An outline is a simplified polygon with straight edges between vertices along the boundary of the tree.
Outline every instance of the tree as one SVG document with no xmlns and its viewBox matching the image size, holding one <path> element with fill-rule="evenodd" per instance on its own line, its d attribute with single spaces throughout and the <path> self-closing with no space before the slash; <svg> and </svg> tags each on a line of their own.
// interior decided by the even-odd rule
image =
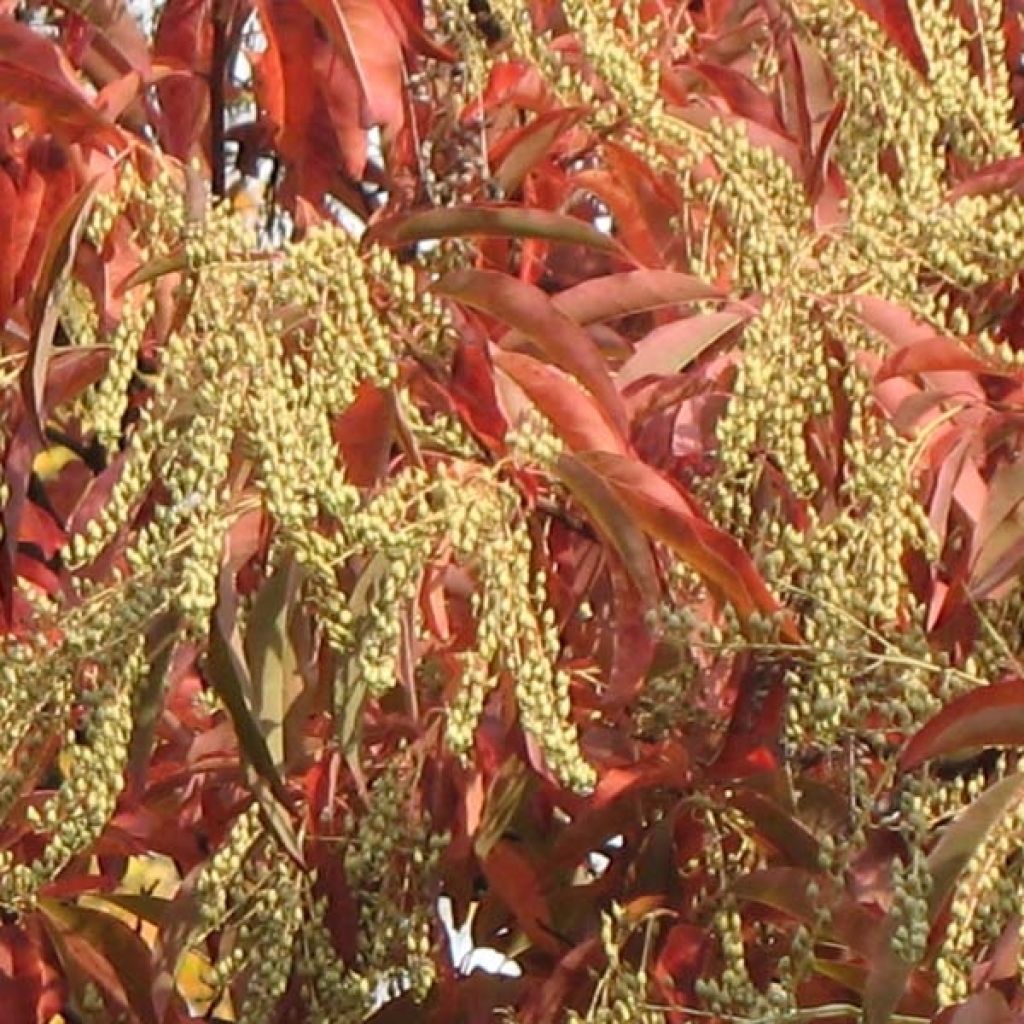
<svg viewBox="0 0 1024 1024">
<path fill-rule="evenodd" d="M 170 0 L 143 23 L 118 3 L 6 4 L 0 16 L 0 321 L 3 325 L 0 723 L 0 992 L 10 1021 L 489 1021 L 1013 1021 L 1024 1011 L 1020 980 L 1024 818 L 1020 458 L 1024 241 L 1017 3 L 915 0 L 466 0 Z M 445 915 L 477 945 L 499 951 L 504 970 L 466 970 Z"/>
</svg>

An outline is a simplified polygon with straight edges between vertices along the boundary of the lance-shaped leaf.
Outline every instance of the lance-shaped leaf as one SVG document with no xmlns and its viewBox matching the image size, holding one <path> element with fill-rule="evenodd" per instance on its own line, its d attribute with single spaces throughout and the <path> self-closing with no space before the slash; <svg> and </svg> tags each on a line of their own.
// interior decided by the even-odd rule
<svg viewBox="0 0 1024 1024">
<path fill-rule="evenodd" d="M 98 176 L 76 194 L 49 230 L 47 245 L 38 273 L 37 283 L 30 306 L 31 338 L 29 354 L 21 380 L 23 397 L 31 420 L 41 440 L 45 418 L 44 399 L 49 366 L 65 283 L 87 223 L 88 217 L 103 177 Z"/>
<path fill-rule="evenodd" d="M 832 912 L 825 928 L 828 938 L 862 954 L 870 953 L 881 922 L 866 908 L 853 901 L 832 878 L 823 873 L 795 867 L 779 867 L 755 871 L 736 880 L 731 891 L 740 899 L 753 901 L 772 907 L 805 923 L 812 923 L 821 907 L 828 906 Z"/>
<path fill-rule="evenodd" d="M 956 698 L 931 719 L 913 736 L 900 757 L 900 770 L 909 771 L 931 759 L 959 755 L 979 747 L 1002 746 L 1024 746 L 1024 679 L 979 687 Z"/>
<path fill-rule="evenodd" d="M 284 850 L 299 863 L 303 862 L 301 845 L 292 828 L 288 811 L 292 803 L 270 750 L 264 730 L 254 713 L 255 691 L 237 623 L 237 595 L 230 554 L 231 540 L 227 541 L 228 552 L 218 576 L 218 598 L 210 640 L 206 672 L 211 684 L 224 703 L 230 715 L 250 772 L 250 784 L 264 813 L 264 819 Z"/>
<path fill-rule="evenodd" d="M 881 381 L 897 376 L 906 376 L 921 373 L 960 371 L 998 375 L 1005 372 L 971 352 L 953 338 L 938 335 L 903 346 L 887 358 L 876 374 L 876 380 Z"/>
<path fill-rule="evenodd" d="M 299 569 L 292 557 L 287 555 L 283 563 L 263 587 L 255 599 L 248 619 L 245 640 L 245 648 L 254 688 L 253 708 L 269 753 L 278 769 L 282 768 L 285 756 L 284 735 L 284 720 L 299 691 L 296 679 L 296 655 L 289 638 L 288 623 L 300 577 Z"/>
<path fill-rule="evenodd" d="M 596 472 L 583 462 L 569 454 L 563 454 L 558 461 L 558 473 L 573 495 L 584 507 L 598 530 L 611 544 L 621 560 L 624 567 L 646 603 L 651 606 L 657 599 L 659 591 L 657 568 L 647 539 L 621 500 Z"/>
<path fill-rule="evenodd" d="M 667 545 L 700 574 L 712 590 L 732 603 L 741 617 L 745 618 L 756 612 L 773 614 L 779 610 L 779 606 L 745 550 L 735 539 L 703 519 L 682 491 L 656 470 L 637 460 L 608 452 L 589 452 L 580 455 L 580 459 L 607 483 L 647 532 Z M 790 638 L 797 639 L 799 635 L 792 623 L 785 622 L 782 629 Z"/>
<path fill-rule="evenodd" d="M 879 25 L 890 40 L 915 70 L 925 78 L 928 74 L 928 60 L 916 31 L 914 20 L 908 0 L 853 0 L 855 6 Z"/>
<path fill-rule="evenodd" d="M 497 204 L 474 204 L 456 207 L 418 211 L 382 220 L 368 230 L 364 239 L 388 245 L 404 245 L 420 241 L 445 238 L 475 236 L 535 238 L 556 242 L 581 245 L 607 252 L 622 253 L 618 242 L 586 222 L 571 216 L 544 210 Z"/>
<path fill-rule="evenodd" d="M 77 82 L 74 72 L 63 53 L 49 39 L 8 15 L 0 23 L 0 99 L 16 103 L 38 112 L 49 130 L 56 128 L 72 136 L 94 136 L 96 142 L 118 145 L 123 138 L 119 130 L 93 107 L 88 96 Z"/>
<path fill-rule="evenodd" d="M 93 982 L 118 1006 L 143 1024 L 156 1024 L 157 1018 L 152 999 L 152 964 L 149 951 L 141 937 L 123 922 L 100 911 L 43 898 L 39 903 L 42 921 L 64 967 L 70 976 Z"/>
<path fill-rule="evenodd" d="M 607 275 L 587 280 L 555 295 L 552 300 L 557 308 L 578 323 L 584 325 L 678 304 L 725 298 L 724 292 L 694 276 L 674 271 L 657 269 L 645 269 Z"/>
<path fill-rule="evenodd" d="M 369 695 L 369 684 L 364 675 L 359 669 L 358 658 L 351 655 L 345 659 L 345 673 L 339 675 L 336 685 L 344 687 L 343 691 L 334 695 L 336 713 L 335 730 L 340 748 L 347 757 L 355 757 L 360 743 L 364 708 Z M 359 629 L 365 629 L 368 618 L 365 613 L 371 608 L 386 578 L 390 565 L 389 558 L 378 552 L 369 560 L 356 583 L 348 600 L 348 607 L 355 620 L 360 623 Z"/>
<path fill-rule="evenodd" d="M 690 363 L 731 330 L 746 320 L 743 315 L 732 312 L 710 313 L 672 322 L 655 328 L 637 343 L 634 353 L 619 370 L 617 377 L 620 388 L 651 375 L 663 376 L 675 373 Z"/>
<path fill-rule="evenodd" d="M 971 589 L 976 597 L 982 597 L 1017 572 L 1024 556 L 1021 548 L 1024 532 L 1024 459 L 999 465 L 993 476 L 986 496 L 981 518 L 974 533 L 971 563 Z"/>
<path fill-rule="evenodd" d="M 819 845 L 815 836 L 795 817 L 777 802 L 767 795 L 749 787 L 744 787 L 735 791 L 730 803 L 744 814 L 755 826 L 757 836 L 761 837 L 782 854 L 793 866 L 813 870 L 819 866 Z"/>
<path fill-rule="evenodd" d="M 402 75 L 402 49 L 393 25 L 377 0 L 302 0 L 303 5 L 319 20 L 334 46 L 335 58 L 343 60 L 351 71 L 358 86 L 361 127 L 368 128 L 376 124 L 383 124 L 395 131 L 403 122 Z"/>
<path fill-rule="evenodd" d="M 496 317 L 533 341 L 553 363 L 575 376 L 600 403 L 605 416 L 624 436 L 626 427 L 626 417 L 624 407 L 599 350 L 593 341 L 579 325 L 557 309 L 546 294 L 539 288 L 499 272 L 476 270 L 460 270 L 445 276 L 434 288 L 437 292 Z"/>
<path fill-rule="evenodd" d="M 948 899 L 961 872 L 997 822 L 1024 799 L 1024 773 L 1018 772 L 994 784 L 964 810 L 944 832 L 927 860 L 932 880 L 928 895 L 929 920 L 933 921 Z M 865 985 L 864 1008 L 866 1024 L 889 1024 L 898 1005 L 906 990 L 908 981 L 916 965 L 905 962 L 893 949 L 891 938 L 899 924 L 896 918 L 890 915 L 882 934 Z"/>
<path fill-rule="evenodd" d="M 493 177 L 507 195 L 518 190 L 527 174 L 546 156 L 561 135 L 567 131 L 580 119 L 584 112 L 582 108 L 563 108 L 539 114 L 530 124 L 507 135 L 491 148 L 492 167 L 497 166 Z"/>
<path fill-rule="evenodd" d="M 596 401 L 562 373 L 527 355 L 495 349 L 492 355 L 494 364 L 514 381 L 549 420 L 563 441 L 574 451 L 598 450 L 625 453 L 627 445 L 622 434 Z"/>
<path fill-rule="evenodd" d="M 974 171 L 961 181 L 948 193 L 946 200 L 951 203 L 968 196 L 989 195 L 1009 191 L 1018 196 L 1024 188 L 1024 156 L 1015 156 L 1000 160 Z"/>
</svg>

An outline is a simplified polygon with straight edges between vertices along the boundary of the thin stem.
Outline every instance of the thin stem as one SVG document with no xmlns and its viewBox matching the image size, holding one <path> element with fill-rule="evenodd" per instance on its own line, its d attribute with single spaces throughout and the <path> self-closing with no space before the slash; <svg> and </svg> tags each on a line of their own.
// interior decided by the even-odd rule
<svg viewBox="0 0 1024 1024">
<path fill-rule="evenodd" d="M 212 58 L 209 84 L 210 106 L 210 141 L 211 187 L 215 199 L 221 199 L 226 195 L 225 98 L 228 57 L 228 42 L 229 0 L 214 0 L 212 21 L 213 35 Z"/>
</svg>

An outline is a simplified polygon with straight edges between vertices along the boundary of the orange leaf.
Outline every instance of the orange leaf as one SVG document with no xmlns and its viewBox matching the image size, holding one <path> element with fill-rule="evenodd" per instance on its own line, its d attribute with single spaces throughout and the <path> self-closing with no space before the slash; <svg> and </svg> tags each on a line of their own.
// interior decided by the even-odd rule
<svg viewBox="0 0 1024 1024">
<path fill-rule="evenodd" d="M 580 459 L 602 477 L 630 510 L 644 529 L 671 548 L 700 574 L 711 588 L 731 602 L 743 618 L 755 612 L 774 614 L 780 608 L 744 548 L 737 541 L 702 518 L 685 494 L 656 470 L 637 460 L 608 452 L 588 452 L 580 455 Z M 794 639 L 798 637 L 794 626 L 787 622 L 783 627 L 785 633 Z"/>
<path fill-rule="evenodd" d="M 492 356 L 495 365 L 512 379 L 551 422 L 558 434 L 573 451 L 601 450 L 626 453 L 626 443 L 622 434 L 594 399 L 557 370 L 527 355 L 495 349 Z"/>
<path fill-rule="evenodd" d="M 403 68 L 402 48 L 389 19 L 375 0 L 302 0 L 303 5 L 320 21 L 335 49 L 335 59 L 340 57 L 353 73 L 358 86 L 360 127 L 366 129 L 376 124 L 387 126 L 391 131 L 400 128 L 404 117 L 402 72 Z"/>
<path fill-rule="evenodd" d="M 624 407 L 598 348 L 582 328 L 558 310 L 543 290 L 499 272 L 476 270 L 460 270 L 445 276 L 434 286 L 437 292 L 490 314 L 512 327 L 536 343 L 552 362 L 576 377 L 600 403 L 603 413 L 611 424 L 624 436 L 626 421 Z"/>
<path fill-rule="evenodd" d="M 574 496 L 584 507 L 602 535 L 611 543 L 640 594 L 648 604 L 653 604 L 659 593 L 657 568 L 647 540 L 623 503 L 597 473 L 572 455 L 565 454 L 558 461 L 558 473 Z"/>
<path fill-rule="evenodd" d="M 649 376 L 664 376 L 677 372 L 695 359 L 732 329 L 746 320 L 744 315 L 733 312 L 716 312 L 674 321 L 656 328 L 637 343 L 634 353 L 619 370 L 617 380 L 621 388 Z"/>
<path fill-rule="evenodd" d="M 644 269 L 601 276 L 584 281 L 554 296 L 553 301 L 557 308 L 577 322 L 584 325 L 668 306 L 725 297 L 721 291 L 696 277 L 675 271 L 655 269 Z"/>
</svg>

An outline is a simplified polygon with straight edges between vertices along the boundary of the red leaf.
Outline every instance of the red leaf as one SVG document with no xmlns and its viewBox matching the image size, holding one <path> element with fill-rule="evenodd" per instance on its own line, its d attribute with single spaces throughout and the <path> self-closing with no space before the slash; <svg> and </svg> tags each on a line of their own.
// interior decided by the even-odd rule
<svg viewBox="0 0 1024 1024">
<path fill-rule="evenodd" d="M 3 508 L 3 537 L 0 543 L 0 604 L 9 625 L 14 619 L 14 587 L 16 575 L 17 539 L 20 534 L 20 522 L 27 496 L 29 477 L 34 457 L 40 443 L 39 435 L 27 418 L 23 417 L 8 445 L 4 466 L 4 478 L 8 488 L 8 496 Z"/>
<path fill-rule="evenodd" d="M 123 138 L 121 132 L 94 107 L 76 80 L 75 74 L 64 55 L 51 41 L 21 22 L 8 18 L 0 21 L 0 98 L 17 103 L 39 113 L 44 131 L 53 131 L 56 127 L 71 138 L 88 137 L 100 144 L 121 145 Z"/>
<path fill-rule="evenodd" d="M 832 913 L 825 930 L 828 937 L 863 955 L 870 955 L 873 951 L 880 923 L 874 915 L 848 897 L 831 877 L 822 873 L 797 868 L 782 867 L 758 870 L 734 882 L 733 891 L 740 899 L 755 901 L 774 908 L 806 923 L 815 922 L 818 909 L 824 905 L 832 908 Z M 812 896 L 813 887 L 817 888 L 818 896 Z"/>
<path fill-rule="evenodd" d="M 825 187 L 831 155 L 846 109 L 846 98 L 842 97 L 834 106 L 822 130 L 814 156 L 806 188 L 808 198 L 812 205 L 817 204 Z"/>
<path fill-rule="evenodd" d="M 900 769 L 909 771 L 934 758 L 960 754 L 974 748 L 992 746 L 1024 746 L 1024 679 L 980 687 L 956 698 L 931 719 L 914 735 L 901 754 Z"/>
<path fill-rule="evenodd" d="M 450 397 L 457 410 L 467 424 L 492 448 L 498 446 L 506 434 L 507 424 L 499 409 L 494 386 L 493 370 L 483 345 L 469 343 L 462 340 L 456 350 L 453 364 Z"/>
<path fill-rule="evenodd" d="M 855 6 L 878 24 L 915 70 L 923 77 L 928 76 L 928 61 L 915 29 L 913 17 L 908 0 L 853 0 Z"/>
<path fill-rule="evenodd" d="M 37 546 L 45 559 L 50 559 L 65 544 L 65 536 L 63 531 L 50 515 L 33 502 L 27 501 L 24 506 L 19 525 L 19 542 Z"/>
<path fill-rule="evenodd" d="M 690 501 L 658 471 L 636 460 L 607 452 L 589 452 L 579 457 L 608 483 L 646 531 L 670 547 L 702 576 L 711 588 L 730 601 L 744 619 L 756 611 L 772 614 L 780 609 L 744 548 L 733 538 L 700 517 Z M 789 622 L 783 628 L 788 635 L 794 635 L 795 627 Z"/>
<path fill-rule="evenodd" d="M 966 371 L 975 373 L 998 374 L 1002 372 L 966 349 L 957 341 L 948 337 L 938 335 L 905 345 L 886 359 L 876 374 L 876 381 L 883 381 L 893 377 L 923 373 L 957 371 Z"/>
<path fill-rule="evenodd" d="M 679 746 L 671 746 L 666 748 L 663 756 L 625 767 L 611 768 L 604 772 L 595 791 L 590 799 L 589 806 L 596 810 L 608 806 L 624 794 L 666 785 L 679 787 L 690 777 L 690 770 L 685 753 Z"/>
<path fill-rule="evenodd" d="M 529 356 L 497 349 L 491 354 L 495 365 L 515 382 L 550 421 L 559 435 L 573 451 L 601 450 L 626 453 L 626 443 L 623 436 L 595 400 L 559 371 Z"/>
<path fill-rule="evenodd" d="M 394 431 L 394 407 L 386 394 L 366 380 L 361 386 L 355 399 L 349 407 L 332 425 L 332 434 L 342 453 L 348 480 L 357 486 L 368 487 L 377 482 L 387 467 Z"/>
<path fill-rule="evenodd" d="M 13 1024 L 36 1024 L 41 1020 L 48 1021 L 52 1015 L 58 1013 L 65 1001 L 65 986 L 44 957 L 44 941 L 39 932 L 38 918 L 33 917 L 25 927 L 8 924 L 0 926 L 0 997 L 3 1001 L 4 1015 Z"/>
<path fill-rule="evenodd" d="M 404 117 L 403 92 L 403 61 L 401 44 L 395 33 L 393 25 L 376 0 L 302 0 L 303 4 L 321 23 L 334 46 L 335 59 L 341 58 L 351 71 L 357 84 L 361 128 L 366 129 L 374 125 L 384 125 L 390 132 L 400 128 Z"/>
<path fill-rule="evenodd" d="M 120 920 L 102 912 L 49 899 L 40 899 L 39 906 L 43 921 L 66 969 L 76 970 L 100 987 L 119 1007 L 131 1011 L 142 1024 L 156 1024 L 157 1019 L 152 1000 L 152 967 L 149 950 L 139 935 Z"/>
<path fill-rule="evenodd" d="M 3 232 L 0 238 L 0 316 L 5 322 L 11 306 L 24 292 L 26 275 L 22 271 L 34 236 L 40 234 L 38 220 L 46 190 L 46 179 L 34 168 L 28 166 L 17 185 L 5 170 L 0 170 L 0 226 Z"/>
<path fill-rule="evenodd" d="M 339 168 L 355 178 L 363 174 L 367 151 L 366 133 L 362 125 L 359 87 L 350 64 L 340 59 L 331 46 L 318 35 L 315 17 L 301 5 L 280 0 L 264 0 L 261 6 L 262 19 L 267 31 L 268 48 L 260 64 L 261 101 L 280 129 L 278 147 L 293 168 L 297 177 L 295 191 L 318 204 L 323 194 L 336 186 Z"/>
<path fill-rule="evenodd" d="M 976 597 L 983 597 L 1015 574 L 1019 567 L 1022 553 L 1021 544 L 1024 539 L 1024 516 L 1021 511 L 1024 500 L 1024 459 L 1000 465 L 992 478 L 986 496 L 981 518 L 975 531 L 971 562 L 971 589 Z"/>
<path fill-rule="evenodd" d="M 747 76 L 725 65 L 711 62 L 696 62 L 692 68 L 693 72 L 710 84 L 726 102 L 732 112 L 748 120 L 762 124 L 777 132 L 784 130 L 776 118 L 771 99 Z"/>
<path fill-rule="evenodd" d="M 569 488 L 573 495 L 584 507 L 602 535 L 611 543 L 643 599 L 650 605 L 656 600 L 659 592 L 657 568 L 647 540 L 622 502 L 597 473 L 577 458 L 567 454 L 561 457 L 558 464 L 559 475 Z"/>
<path fill-rule="evenodd" d="M 996 989 L 989 988 L 983 991 L 974 993 L 962 1004 L 958 1006 L 945 1024 L 1013 1024 L 1018 1019 L 1010 1010 L 1003 995 Z"/>
<path fill-rule="evenodd" d="M 795 817 L 768 795 L 746 786 L 736 791 L 730 803 L 737 808 L 754 824 L 758 836 L 764 839 L 793 866 L 813 870 L 817 869 L 819 862 L 819 845 L 815 836 Z"/>
<path fill-rule="evenodd" d="M 461 270 L 447 275 L 435 285 L 435 291 L 494 316 L 534 341 L 555 364 L 575 376 L 601 404 L 603 415 L 623 435 L 626 423 L 625 411 L 600 352 L 583 329 L 557 309 L 546 294 L 538 288 L 498 272 L 477 270 Z"/>
<path fill-rule="evenodd" d="M 213 42 L 210 0 L 168 0 L 162 8 L 153 46 L 154 57 L 192 72 L 188 75 L 177 75 L 159 82 L 156 88 L 163 116 L 159 125 L 161 145 L 172 155 L 187 162 L 194 154 L 198 144 L 206 137 L 209 117 L 209 92 L 206 80 L 212 60 Z"/>
<path fill-rule="evenodd" d="M 507 840 L 499 840 L 493 846 L 481 865 L 490 887 L 514 916 L 528 937 L 540 948 L 556 955 L 563 952 L 562 945 L 553 936 L 554 929 L 550 909 L 535 868 L 524 852 Z"/>
<path fill-rule="evenodd" d="M 607 275 L 587 280 L 555 295 L 553 301 L 557 308 L 578 323 L 584 325 L 678 304 L 726 298 L 720 290 L 693 276 L 669 270 L 645 269 Z"/>
<path fill-rule="evenodd" d="M 964 197 L 990 195 L 1007 191 L 1019 195 L 1024 187 L 1024 156 L 1016 156 L 997 161 L 975 171 L 956 185 L 946 196 L 946 200 L 952 203 Z"/>
<path fill-rule="evenodd" d="M 60 300 L 58 284 L 62 276 L 69 271 L 86 225 L 89 214 L 103 177 L 98 175 L 90 184 L 83 187 L 64 208 L 55 223 L 48 228 L 46 249 L 39 267 L 37 284 L 33 293 L 30 313 L 32 336 L 28 358 L 20 380 L 28 418 L 42 439 L 45 419 L 45 389 L 54 338 L 60 316 Z"/>
<path fill-rule="evenodd" d="M 53 352 L 48 367 L 44 395 L 44 408 L 53 409 L 77 397 L 87 388 L 102 378 L 110 359 L 110 350 L 102 345 L 90 348 L 79 348 L 63 349 Z"/>
<path fill-rule="evenodd" d="M 582 116 L 583 110 L 579 108 L 563 108 L 539 115 L 529 124 L 506 135 L 490 148 L 490 157 L 494 178 L 507 196 L 518 190 L 527 174 L 543 159 L 559 140 Z"/>
<path fill-rule="evenodd" d="M 674 321 L 656 328 L 637 343 L 634 353 L 619 370 L 617 378 L 621 389 L 648 376 L 667 376 L 681 370 L 732 329 L 747 319 L 745 315 L 732 312 L 719 312 L 699 315 L 687 319 Z"/>
</svg>

